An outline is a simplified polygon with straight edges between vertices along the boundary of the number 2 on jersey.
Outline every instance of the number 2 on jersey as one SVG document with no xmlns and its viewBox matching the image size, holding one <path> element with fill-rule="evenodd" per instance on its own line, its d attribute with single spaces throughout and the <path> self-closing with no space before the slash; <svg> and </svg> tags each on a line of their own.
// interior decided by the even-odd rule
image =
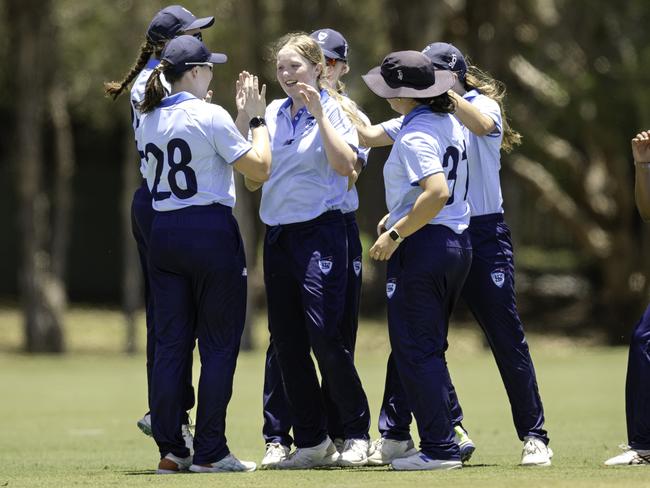
<svg viewBox="0 0 650 488">
<path fill-rule="evenodd" d="M 448 168 L 451 159 L 452 167 L 447 176 L 447 180 L 450 185 L 450 195 L 446 205 L 450 205 L 454 203 L 457 178 L 457 171 L 459 162 L 467 160 L 466 150 L 464 146 L 463 147 L 462 155 L 458 148 L 454 146 L 448 146 L 443 156 L 443 168 Z M 466 200 L 467 193 L 467 189 L 466 187 L 465 198 Z M 467 177 L 467 187 L 468 185 L 469 178 Z"/>
<path fill-rule="evenodd" d="M 169 198 L 172 193 L 179 199 L 188 199 L 197 193 L 197 181 L 195 172 L 189 165 L 192 156 L 190 147 L 185 140 L 178 138 L 174 138 L 166 145 L 167 153 L 165 158 L 165 153 L 153 143 L 148 143 L 145 148 L 145 154 L 147 158 L 151 154 L 156 160 L 155 178 L 152 190 L 152 196 L 155 201 L 160 201 Z M 166 159 L 169 167 L 167 178 L 169 186 L 171 191 L 158 191 L 158 187 L 161 178 L 165 163 Z M 181 188 L 178 184 L 177 177 L 180 172 L 184 176 L 186 188 Z M 177 162 L 176 158 L 177 154 L 181 157 Z"/>
</svg>

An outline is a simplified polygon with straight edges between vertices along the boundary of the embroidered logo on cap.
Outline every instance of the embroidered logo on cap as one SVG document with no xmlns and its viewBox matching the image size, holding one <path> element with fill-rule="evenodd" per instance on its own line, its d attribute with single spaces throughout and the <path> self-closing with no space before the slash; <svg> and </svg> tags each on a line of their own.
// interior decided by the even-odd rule
<svg viewBox="0 0 650 488">
<path fill-rule="evenodd" d="M 388 298 L 391 299 L 394 294 L 396 290 L 396 278 L 392 278 L 387 281 L 386 286 L 386 293 Z"/>
<path fill-rule="evenodd" d="M 491 274 L 491 276 L 492 280 L 497 287 L 502 288 L 505 282 L 505 272 L 501 269 L 495 269 Z"/>
<path fill-rule="evenodd" d="M 325 40 L 327 38 L 328 34 L 327 32 L 319 32 L 318 36 L 318 40 L 321 41 Z"/>
<path fill-rule="evenodd" d="M 454 52 L 454 54 L 452 54 L 450 62 L 449 61 L 448 65 L 452 71 L 457 61 L 457 56 Z"/>
<path fill-rule="evenodd" d="M 321 258 L 318 263 L 321 270 L 323 274 L 328 275 L 330 272 L 333 266 L 333 262 L 331 257 L 327 257 L 325 258 Z"/>
<path fill-rule="evenodd" d="M 353 263 L 353 268 L 354 272 L 357 277 L 360 275 L 362 268 L 362 258 L 359 256 L 354 259 L 352 265 Z"/>
</svg>

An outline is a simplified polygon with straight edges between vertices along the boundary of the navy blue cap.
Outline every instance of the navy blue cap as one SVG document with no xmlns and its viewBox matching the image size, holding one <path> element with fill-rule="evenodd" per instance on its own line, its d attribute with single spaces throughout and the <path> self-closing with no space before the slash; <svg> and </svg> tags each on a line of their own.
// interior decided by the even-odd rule
<svg viewBox="0 0 650 488">
<path fill-rule="evenodd" d="M 430 44 L 422 50 L 422 53 L 426 55 L 431 61 L 436 69 L 454 71 L 458 76 L 461 81 L 465 81 L 465 76 L 467 69 L 467 65 L 464 57 L 460 50 L 450 43 L 437 42 Z"/>
<path fill-rule="evenodd" d="M 339 32 L 328 28 L 317 30 L 310 34 L 310 37 L 314 39 L 320 46 L 325 57 L 330 59 L 341 60 L 347 63 L 348 49 L 348 44 L 345 38 Z"/>
<path fill-rule="evenodd" d="M 202 29 L 212 26 L 214 22 L 214 17 L 197 18 L 187 9 L 179 5 L 172 5 L 163 9 L 156 14 L 150 24 L 147 30 L 147 38 L 152 41 L 157 42 L 169 40 L 184 32 L 193 29 Z"/>
<path fill-rule="evenodd" d="M 383 98 L 429 98 L 438 96 L 450 90 L 455 82 L 456 76 L 448 70 L 437 70 L 427 56 L 417 51 L 400 51 L 391 53 L 385 57 L 380 66 L 373 69 L 362 77 L 365 82 L 374 93 Z"/>
<path fill-rule="evenodd" d="M 170 64 L 169 70 L 176 73 L 182 73 L 190 69 L 195 65 L 210 63 L 221 64 L 227 62 L 227 55 L 219 53 L 213 53 L 209 51 L 202 41 L 190 35 L 182 35 L 169 41 L 162 53 L 162 59 Z"/>
</svg>

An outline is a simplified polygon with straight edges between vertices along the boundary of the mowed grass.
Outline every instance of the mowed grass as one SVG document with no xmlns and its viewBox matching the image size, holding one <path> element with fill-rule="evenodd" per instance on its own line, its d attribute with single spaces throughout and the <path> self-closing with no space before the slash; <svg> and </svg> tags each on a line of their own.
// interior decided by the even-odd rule
<svg viewBox="0 0 650 488">
<path fill-rule="evenodd" d="M 157 463 L 157 450 L 152 440 L 139 433 L 134 423 L 146 410 L 146 393 L 144 355 L 128 356 L 119 353 L 124 336 L 118 312 L 75 309 L 69 315 L 67 331 L 70 354 L 61 357 L 24 355 L 16 352 L 20 339 L 19 317 L 15 311 L 0 309 L 0 487 L 148 486 L 235 487 L 475 487 L 555 487 L 650 486 L 650 468 L 604 468 L 601 462 L 617 452 L 617 445 L 625 440 L 624 385 L 627 350 L 603 348 L 537 336 L 529 338 L 546 412 L 547 424 L 555 454 L 552 467 L 528 469 L 517 466 L 522 446 L 514 431 L 508 403 L 491 354 L 483 349 L 474 327 L 451 326 L 449 364 L 465 413 L 466 424 L 478 449 L 467 467 L 458 471 L 397 473 L 383 468 L 343 469 L 338 468 L 296 472 L 260 471 L 248 474 L 228 474 L 157 476 L 152 473 Z M 263 371 L 263 346 L 254 352 L 240 354 L 228 419 L 227 434 L 231 450 L 241 458 L 260 461 L 263 454 L 261 399 Z M 363 322 L 359 337 L 358 367 L 371 404 L 373 416 L 372 436 L 376 436 L 376 420 L 383 390 L 387 344 L 384 324 Z M 258 344 L 263 345 L 266 337 L 262 320 L 255 333 Z"/>
</svg>

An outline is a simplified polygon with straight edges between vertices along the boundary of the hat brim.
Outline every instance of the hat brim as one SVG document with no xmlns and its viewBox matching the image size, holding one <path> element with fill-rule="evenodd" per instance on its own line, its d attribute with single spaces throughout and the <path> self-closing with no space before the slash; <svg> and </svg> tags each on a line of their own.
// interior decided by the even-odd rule
<svg viewBox="0 0 650 488">
<path fill-rule="evenodd" d="M 336 60 L 347 61 L 345 58 L 343 58 L 338 54 L 333 51 L 328 50 L 321 47 L 321 49 L 325 58 L 334 59 Z"/>
<path fill-rule="evenodd" d="M 388 85 L 381 74 L 381 67 L 375 67 L 362 77 L 364 81 L 370 90 L 381 98 L 428 98 L 435 97 L 445 93 L 452 88 L 455 83 L 456 77 L 453 72 L 441 70 L 436 70 L 435 75 L 436 80 L 434 84 L 423 89 L 419 89 L 408 87 L 399 87 L 393 88 Z"/>
<path fill-rule="evenodd" d="M 221 64 L 226 63 L 228 59 L 227 55 L 220 53 L 211 53 L 209 59 L 206 61 L 216 64 Z"/>
<path fill-rule="evenodd" d="M 214 24 L 215 17 L 206 17 L 197 19 L 183 30 L 187 31 L 194 29 L 202 29 L 210 27 Z"/>
</svg>

